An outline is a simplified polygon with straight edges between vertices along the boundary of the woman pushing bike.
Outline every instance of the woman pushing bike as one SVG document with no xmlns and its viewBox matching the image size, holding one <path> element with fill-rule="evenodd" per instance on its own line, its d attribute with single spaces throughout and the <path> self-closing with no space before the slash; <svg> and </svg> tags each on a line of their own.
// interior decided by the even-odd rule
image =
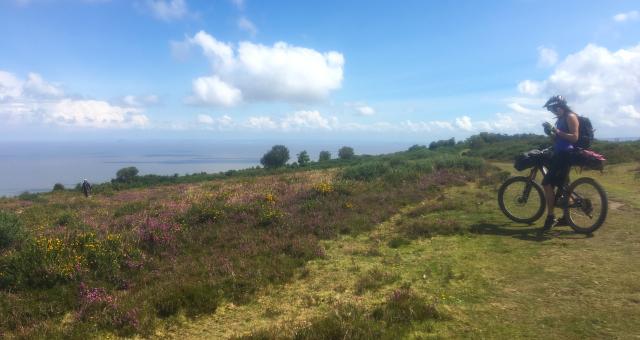
<svg viewBox="0 0 640 340">
<path fill-rule="evenodd" d="M 548 123 L 544 124 L 545 132 L 553 138 L 553 155 L 551 159 L 548 171 L 544 177 L 542 183 L 545 194 L 547 209 L 547 216 L 542 230 L 546 231 L 550 229 L 555 225 L 566 225 L 567 221 L 565 215 L 556 221 L 554 213 L 555 203 L 555 197 L 554 188 L 558 188 L 564 185 L 568 178 L 571 165 L 571 154 L 574 148 L 574 144 L 579 140 L 579 122 L 577 114 L 571 110 L 564 97 L 558 95 L 554 95 L 542 106 L 558 117 L 554 128 Z"/>
</svg>

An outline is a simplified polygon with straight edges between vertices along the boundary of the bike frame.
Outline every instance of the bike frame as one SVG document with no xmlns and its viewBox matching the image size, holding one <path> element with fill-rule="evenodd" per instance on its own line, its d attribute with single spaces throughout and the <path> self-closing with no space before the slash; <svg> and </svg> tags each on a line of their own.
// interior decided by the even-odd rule
<svg viewBox="0 0 640 340">
<path fill-rule="evenodd" d="M 560 205 L 558 203 L 562 196 L 567 192 L 570 181 L 568 174 L 564 184 L 555 191 L 555 205 L 563 208 L 570 202 L 567 200 Z M 534 182 L 537 176 L 539 171 L 543 177 L 548 173 L 548 169 L 543 165 L 537 165 L 532 168 L 528 177 L 531 182 Z M 523 199 L 528 201 L 528 197 L 531 190 L 531 185 L 527 185 L 523 194 Z M 579 195 L 573 192 L 571 198 L 575 201 L 582 199 Z"/>
</svg>

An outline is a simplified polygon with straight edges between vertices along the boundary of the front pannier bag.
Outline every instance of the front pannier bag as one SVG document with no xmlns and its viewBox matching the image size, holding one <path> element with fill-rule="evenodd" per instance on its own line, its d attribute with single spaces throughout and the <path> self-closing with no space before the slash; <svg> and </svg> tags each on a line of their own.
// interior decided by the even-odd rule
<svg viewBox="0 0 640 340">
<path fill-rule="evenodd" d="M 543 150 L 534 149 L 523 153 L 516 156 L 514 164 L 514 168 L 519 171 L 520 171 L 539 165 L 543 165 L 545 160 L 549 155 Z"/>
</svg>

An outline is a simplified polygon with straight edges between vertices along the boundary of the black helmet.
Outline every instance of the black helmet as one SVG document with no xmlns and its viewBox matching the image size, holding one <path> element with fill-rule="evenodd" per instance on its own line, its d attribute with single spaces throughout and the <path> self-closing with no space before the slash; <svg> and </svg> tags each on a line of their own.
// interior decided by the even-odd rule
<svg viewBox="0 0 640 340">
<path fill-rule="evenodd" d="M 567 102 L 565 98 L 563 96 L 559 95 L 555 95 L 551 97 L 547 100 L 547 101 L 543 107 L 545 108 L 549 108 L 557 106 L 560 106 L 564 108 L 567 108 Z"/>
</svg>

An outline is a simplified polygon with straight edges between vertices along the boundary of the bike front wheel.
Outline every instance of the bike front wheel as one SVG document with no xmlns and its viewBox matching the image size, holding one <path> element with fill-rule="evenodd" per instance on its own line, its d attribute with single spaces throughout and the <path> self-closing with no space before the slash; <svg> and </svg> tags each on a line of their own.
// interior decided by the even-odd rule
<svg viewBox="0 0 640 340">
<path fill-rule="evenodd" d="M 608 210 L 608 199 L 605 191 L 601 185 L 593 179 L 584 177 L 578 179 L 571 184 L 568 189 L 568 193 L 569 201 L 564 208 L 565 215 L 568 219 L 569 225 L 574 231 L 578 233 L 589 234 L 601 227 L 606 218 Z"/>
<path fill-rule="evenodd" d="M 498 191 L 498 201 L 501 211 L 510 219 L 516 222 L 531 224 L 540 218 L 544 212 L 545 208 L 545 198 L 543 190 L 541 186 L 527 177 L 519 176 L 510 178 L 502 184 Z"/>
</svg>

